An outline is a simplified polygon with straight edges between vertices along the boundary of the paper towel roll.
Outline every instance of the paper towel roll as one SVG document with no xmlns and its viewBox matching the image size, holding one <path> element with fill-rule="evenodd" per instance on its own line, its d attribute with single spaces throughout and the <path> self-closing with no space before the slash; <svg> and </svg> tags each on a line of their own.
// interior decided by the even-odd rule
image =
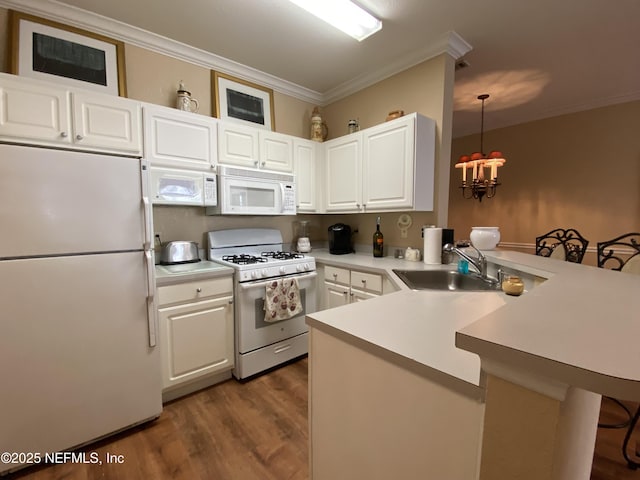
<svg viewBox="0 0 640 480">
<path fill-rule="evenodd" d="M 432 227 L 428 228 L 425 228 L 423 232 L 424 242 L 424 249 L 423 260 L 425 264 L 441 264 L 442 256 L 442 228 Z"/>
</svg>

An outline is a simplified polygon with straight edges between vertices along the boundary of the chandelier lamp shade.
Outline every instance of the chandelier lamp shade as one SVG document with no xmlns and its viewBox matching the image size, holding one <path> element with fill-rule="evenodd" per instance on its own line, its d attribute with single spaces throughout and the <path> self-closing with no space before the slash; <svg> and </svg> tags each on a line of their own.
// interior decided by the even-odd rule
<svg viewBox="0 0 640 480">
<path fill-rule="evenodd" d="M 464 198 L 469 199 L 473 198 L 482 201 L 482 197 L 492 198 L 496 193 L 497 188 L 500 184 L 498 181 L 498 168 L 503 166 L 507 160 L 503 157 L 502 152 L 495 150 L 491 151 L 487 156 L 484 152 L 483 138 L 484 120 L 484 106 L 485 100 L 491 95 L 487 94 L 482 94 L 477 97 L 482 103 L 480 141 L 480 151 L 472 153 L 471 155 L 462 155 L 454 167 L 462 170 L 462 182 L 460 187 Z"/>
</svg>

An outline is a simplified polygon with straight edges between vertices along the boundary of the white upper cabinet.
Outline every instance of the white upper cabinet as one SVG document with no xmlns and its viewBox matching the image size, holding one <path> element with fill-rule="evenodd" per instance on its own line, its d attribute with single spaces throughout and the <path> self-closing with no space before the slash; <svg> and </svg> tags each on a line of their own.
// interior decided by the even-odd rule
<svg viewBox="0 0 640 480">
<path fill-rule="evenodd" d="M 250 168 L 257 168 L 259 159 L 259 142 L 258 129 L 242 125 L 221 121 L 218 130 L 218 154 L 219 162 L 223 164 L 240 166 Z"/>
<path fill-rule="evenodd" d="M 362 189 L 363 193 L 362 202 L 366 209 L 373 210 L 379 210 L 404 207 L 409 208 L 413 206 L 414 126 L 414 117 L 405 117 L 390 125 L 383 124 L 362 131 L 363 151 Z"/>
<path fill-rule="evenodd" d="M 429 211 L 433 210 L 435 140 L 435 122 L 431 119 L 414 113 L 398 119 L 366 129 L 358 133 L 345 136 L 325 143 L 326 167 L 326 212 L 369 212 L 414 210 Z"/>
<path fill-rule="evenodd" d="M 142 124 L 140 103 L 125 98 L 64 88 L 51 83 L 7 74 L 0 74 L 0 140 L 8 142 L 50 146 L 140 156 L 142 152 Z"/>
<path fill-rule="evenodd" d="M 326 179 L 325 191 L 326 197 L 326 212 L 360 212 L 362 205 L 362 157 L 361 153 L 362 147 L 362 133 L 356 133 L 328 141 L 323 144 L 325 157 Z"/>
<path fill-rule="evenodd" d="M 217 119 L 171 108 L 151 105 L 144 105 L 144 146 L 145 156 L 153 166 L 171 167 L 209 172 L 217 166 Z"/>
<path fill-rule="evenodd" d="M 73 125 L 74 141 L 78 146 L 87 145 L 101 150 L 137 154 L 142 155 L 142 115 L 140 103 L 122 97 L 108 96 L 90 93 L 83 93 L 75 92 L 71 94 L 73 109 Z"/>
<path fill-rule="evenodd" d="M 293 148 L 294 137 L 261 129 L 230 122 L 219 122 L 218 149 L 219 162 L 222 164 L 292 173 L 294 169 Z"/>
<path fill-rule="evenodd" d="M 321 190 L 322 180 L 320 164 L 321 155 L 319 155 L 320 144 L 311 140 L 299 139 L 295 139 L 293 145 L 294 149 L 294 153 L 296 188 L 296 204 L 298 213 L 320 213 L 321 200 L 319 194 Z"/>
<path fill-rule="evenodd" d="M 259 130 L 260 152 L 260 163 L 259 167 L 265 169 L 290 173 L 294 172 L 294 152 L 293 145 L 294 137 L 270 131 Z"/>
</svg>

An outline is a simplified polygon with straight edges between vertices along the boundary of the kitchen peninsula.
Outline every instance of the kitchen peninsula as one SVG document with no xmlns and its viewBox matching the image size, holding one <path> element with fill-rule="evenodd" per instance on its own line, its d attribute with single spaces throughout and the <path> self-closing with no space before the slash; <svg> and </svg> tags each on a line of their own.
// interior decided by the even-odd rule
<svg viewBox="0 0 640 480">
<path fill-rule="evenodd" d="M 329 265 L 347 265 L 384 272 L 400 291 L 363 302 L 315 313 L 306 318 L 311 330 L 310 357 L 310 411 L 311 475 L 314 480 L 349 478 L 456 478 L 589 479 L 601 394 L 628 400 L 640 400 L 640 381 L 636 343 L 640 330 L 637 314 L 640 309 L 640 277 L 514 252 L 485 252 L 491 267 L 520 272 L 529 279 L 526 292 L 518 298 L 497 292 L 410 291 L 391 270 L 394 261 L 385 257 L 376 270 L 370 255 L 335 256 L 314 251 L 317 262 Z M 431 268 L 416 262 L 413 268 Z"/>
</svg>

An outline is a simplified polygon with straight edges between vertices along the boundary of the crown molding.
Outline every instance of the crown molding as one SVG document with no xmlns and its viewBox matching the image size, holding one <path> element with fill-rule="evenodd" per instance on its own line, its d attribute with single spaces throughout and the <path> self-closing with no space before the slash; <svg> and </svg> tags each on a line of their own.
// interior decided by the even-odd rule
<svg viewBox="0 0 640 480">
<path fill-rule="evenodd" d="M 469 52 L 473 47 L 454 31 L 450 31 L 440 37 L 438 41 L 419 50 L 398 58 L 397 60 L 374 72 L 356 77 L 324 93 L 324 100 L 325 104 L 331 103 L 347 96 L 421 63 L 445 53 L 450 55 L 456 60 Z"/>
<path fill-rule="evenodd" d="M 347 96 L 418 64 L 442 54 L 446 53 L 457 59 L 473 48 L 456 33 L 452 31 L 442 36 L 437 42 L 411 54 L 405 56 L 377 71 L 359 76 L 323 93 L 309 89 L 272 75 L 214 54 L 124 23 L 72 6 L 53 0 L 0 0 L 0 6 L 30 14 L 68 25 L 98 33 L 151 51 L 263 85 L 276 91 L 307 102 L 323 106 Z"/>
</svg>

